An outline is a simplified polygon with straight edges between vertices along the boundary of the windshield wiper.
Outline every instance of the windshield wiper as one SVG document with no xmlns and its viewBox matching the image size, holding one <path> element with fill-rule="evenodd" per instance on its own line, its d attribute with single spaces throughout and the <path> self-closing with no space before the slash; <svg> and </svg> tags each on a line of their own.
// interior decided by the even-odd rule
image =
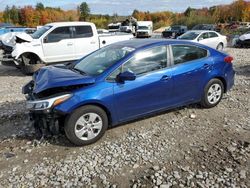
<svg viewBox="0 0 250 188">
<path fill-rule="evenodd" d="M 85 75 L 87 74 L 83 71 L 74 67 L 71 67 L 70 69 L 83 75 Z"/>
</svg>

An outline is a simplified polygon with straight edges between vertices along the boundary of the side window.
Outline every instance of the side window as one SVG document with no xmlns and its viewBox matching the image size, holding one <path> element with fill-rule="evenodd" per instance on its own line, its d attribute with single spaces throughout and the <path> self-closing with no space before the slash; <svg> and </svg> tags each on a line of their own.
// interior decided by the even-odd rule
<svg viewBox="0 0 250 188">
<path fill-rule="evenodd" d="M 209 35 L 210 38 L 214 38 L 219 36 L 215 33 L 213 32 L 210 32 Z"/>
<path fill-rule="evenodd" d="M 184 45 L 173 45 L 172 48 L 174 64 L 179 64 L 194 60 L 203 58 L 207 56 L 208 54 L 207 50 L 194 46 Z"/>
<path fill-rule="evenodd" d="M 209 37 L 209 36 L 207 32 L 205 33 L 204 33 L 198 38 L 201 40 L 210 38 Z"/>
<path fill-rule="evenodd" d="M 47 43 L 59 42 L 60 41 L 64 39 L 68 39 L 71 38 L 71 34 L 70 27 L 61 27 L 54 29 L 52 32 L 47 35 Z"/>
<path fill-rule="evenodd" d="M 80 38 L 91 37 L 93 36 L 93 32 L 91 26 L 75 26 L 74 29 L 75 33 L 74 34 L 74 38 Z"/>
<path fill-rule="evenodd" d="M 140 75 L 146 73 L 164 68 L 167 66 L 167 49 L 165 46 L 161 46 L 159 47 L 155 47 L 151 49 L 139 52 L 135 54 L 135 56 L 123 65 L 122 69 L 123 73 L 125 71 L 130 71 L 136 74 L 136 75 Z"/>
</svg>

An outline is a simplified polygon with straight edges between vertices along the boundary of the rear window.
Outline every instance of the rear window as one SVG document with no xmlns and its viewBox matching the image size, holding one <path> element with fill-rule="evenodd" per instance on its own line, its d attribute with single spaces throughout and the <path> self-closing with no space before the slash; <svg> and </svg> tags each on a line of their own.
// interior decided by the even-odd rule
<svg viewBox="0 0 250 188">
<path fill-rule="evenodd" d="M 194 46 L 188 45 L 173 45 L 172 48 L 173 55 L 174 61 L 174 65 L 179 64 L 191 61 L 200 59 L 208 56 L 208 51 L 205 49 Z"/>
<path fill-rule="evenodd" d="M 214 38 L 219 36 L 215 33 L 213 32 L 212 32 L 209 33 L 210 38 Z"/>
<path fill-rule="evenodd" d="M 74 31 L 74 38 L 82 38 L 91 37 L 93 36 L 93 32 L 91 26 L 75 26 L 74 29 L 75 33 Z"/>
</svg>

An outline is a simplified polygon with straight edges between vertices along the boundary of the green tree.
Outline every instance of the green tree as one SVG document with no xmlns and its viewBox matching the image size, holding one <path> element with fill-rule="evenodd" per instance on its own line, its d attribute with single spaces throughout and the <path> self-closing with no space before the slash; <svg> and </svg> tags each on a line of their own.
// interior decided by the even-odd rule
<svg viewBox="0 0 250 188">
<path fill-rule="evenodd" d="M 184 15 L 186 16 L 190 16 L 191 12 L 194 11 L 195 11 L 195 9 L 190 7 L 189 7 L 185 10 Z"/>
<path fill-rule="evenodd" d="M 8 22 L 8 24 L 11 20 L 10 19 L 10 9 L 8 5 L 7 5 L 3 13 L 3 16 L 4 22 Z"/>
<path fill-rule="evenodd" d="M 19 11 L 16 7 L 16 6 L 13 5 L 11 9 L 9 11 L 10 16 L 9 16 L 11 20 L 12 23 L 17 24 L 19 23 Z"/>
<path fill-rule="evenodd" d="M 45 9 L 44 5 L 40 2 L 36 4 L 36 10 L 44 10 Z"/>
<path fill-rule="evenodd" d="M 86 21 L 88 18 L 90 14 L 90 9 L 87 3 L 85 2 L 83 2 L 79 7 L 80 16 L 79 19 L 81 21 Z"/>
</svg>

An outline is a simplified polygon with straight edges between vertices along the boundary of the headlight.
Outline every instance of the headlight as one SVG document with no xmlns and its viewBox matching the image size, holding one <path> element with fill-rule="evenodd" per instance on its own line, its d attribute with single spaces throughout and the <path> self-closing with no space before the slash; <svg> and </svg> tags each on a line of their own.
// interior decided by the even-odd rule
<svg viewBox="0 0 250 188">
<path fill-rule="evenodd" d="M 26 106 L 27 109 L 30 110 L 45 110 L 56 106 L 62 103 L 68 99 L 73 95 L 71 94 L 67 94 L 59 96 L 52 98 L 43 100 L 27 101 Z"/>
</svg>

